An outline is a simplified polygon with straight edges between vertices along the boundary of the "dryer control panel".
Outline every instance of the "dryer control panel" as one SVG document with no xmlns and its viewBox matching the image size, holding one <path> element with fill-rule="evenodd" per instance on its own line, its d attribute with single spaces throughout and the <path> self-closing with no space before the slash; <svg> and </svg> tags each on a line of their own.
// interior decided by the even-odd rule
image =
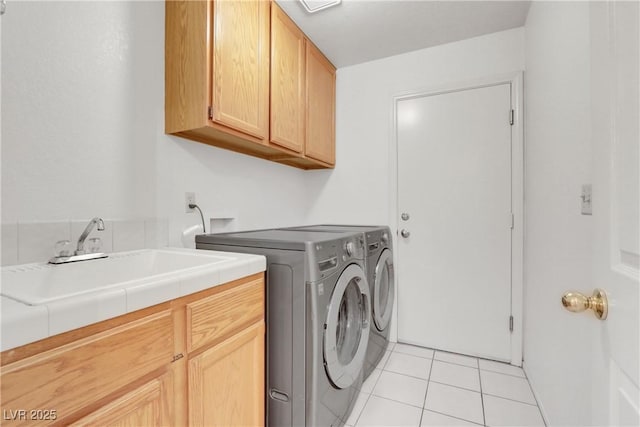
<svg viewBox="0 0 640 427">
<path fill-rule="evenodd" d="M 309 257 L 311 263 L 309 272 L 311 281 L 325 278 L 334 273 L 341 270 L 345 266 L 354 261 L 363 261 L 365 256 L 364 238 L 358 233 L 329 242 L 315 243 Z"/>
</svg>

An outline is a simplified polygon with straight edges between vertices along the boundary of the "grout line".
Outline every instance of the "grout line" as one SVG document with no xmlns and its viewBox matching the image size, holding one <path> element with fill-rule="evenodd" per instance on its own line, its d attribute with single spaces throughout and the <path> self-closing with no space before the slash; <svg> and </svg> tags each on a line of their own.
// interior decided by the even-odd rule
<svg viewBox="0 0 640 427">
<path fill-rule="evenodd" d="M 499 398 L 510 401 L 525 404 L 531 406 L 538 407 L 537 403 L 530 403 L 518 400 L 511 398 L 506 397 L 497 395 L 495 394 L 484 392 L 482 393 L 485 394 L 489 396 Z M 535 396 L 534 399 L 535 401 Z"/>
<path fill-rule="evenodd" d="M 470 391 L 477 393 L 482 393 L 481 390 L 476 390 L 460 386 L 447 383 L 444 383 L 439 381 L 431 380 L 431 382 L 432 382 L 443 385 L 456 388 L 463 390 Z"/>
<path fill-rule="evenodd" d="M 433 368 L 434 359 L 431 359 L 431 363 L 430 367 L 429 374 L 427 381 L 427 386 L 425 391 L 425 395 L 423 399 L 423 403 L 421 412 L 420 417 L 420 421 L 418 425 L 420 426 L 422 425 L 422 421 L 424 414 L 426 403 L 426 399 L 429 388 L 430 380 L 431 375 Z M 435 352 L 434 355 L 435 357 Z"/>
<path fill-rule="evenodd" d="M 371 393 L 371 395 L 381 399 L 383 399 L 397 403 L 414 408 L 419 409 L 422 411 L 422 408 L 413 404 L 409 403 L 405 401 L 402 401 L 379 395 Z"/>
<path fill-rule="evenodd" d="M 427 411 L 435 413 L 448 417 L 463 421 L 474 424 L 475 425 L 483 426 L 483 424 L 479 424 L 473 421 L 448 414 L 433 410 L 429 409 L 425 409 L 425 411 Z"/>
<path fill-rule="evenodd" d="M 537 407 L 541 417 L 543 421 L 544 426 L 546 427 L 548 426 L 547 421 L 539 403 L 536 394 L 524 368 L 524 362 L 521 368 L 524 374 L 530 389 L 536 402 L 536 407 Z"/>
<path fill-rule="evenodd" d="M 489 369 L 486 369 L 480 368 L 480 370 L 487 372 L 499 374 L 508 376 L 513 377 L 519 378 L 526 379 L 526 376 L 518 375 L 497 371 Z"/>
<path fill-rule="evenodd" d="M 480 368 L 471 366 L 448 361 L 437 359 L 433 359 L 437 362 L 446 363 L 452 365 L 464 367 L 477 370 Z"/>
<path fill-rule="evenodd" d="M 483 423 L 486 427 L 486 419 L 484 401 L 484 394 L 482 390 L 482 381 L 480 371 L 480 369 L 478 369 L 478 375 L 480 387 L 480 393 L 482 409 L 483 421 Z M 478 365 L 479 367 L 479 362 Z"/>
<path fill-rule="evenodd" d="M 364 404 L 361 409 L 359 414 L 357 416 L 355 421 L 353 425 L 353 427 L 357 426 L 359 420 L 362 415 L 367 404 L 372 394 L 370 393 L 368 393 L 370 394 L 364 393 L 368 395 L 367 399 L 366 399 Z M 358 393 L 363 394 L 362 390 Z M 346 425 L 346 421 L 345 419 L 345 423 Z"/>
<path fill-rule="evenodd" d="M 408 356 L 417 357 L 419 358 L 433 360 L 434 357 L 421 356 L 419 355 L 408 353 L 401 351 L 395 350 L 395 349 L 391 352 L 393 353 L 400 354 Z"/>
<path fill-rule="evenodd" d="M 374 390 L 376 386 L 378 381 L 379 381 L 381 375 L 384 370 L 381 367 L 380 372 L 380 373 L 374 382 L 371 388 L 371 390 L 369 394 L 373 394 L 373 390 Z M 377 367 L 375 367 L 371 374 L 377 369 Z M 385 363 L 386 365 L 386 362 Z"/>
<path fill-rule="evenodd" d="M 475 356 L 472 356 L 465 354 L 450 352 L 440 350 L 436 350 L 434 354 L 434 359 L 454 364 L 458 364 L 463 365 L 461 364 L 462 363 L 452 362 L 447 360 L 439 359 L 437 357 L 437 353 L 449 354 L 452 355 L 457 356 L 461 356 L 462 358 L 471 359 L 475 361 L 476 367 L 477 369 L 479 365 L 479 358 Z M 470 366 L 468 365 L 464 365 L 462 366 Z"/>
<path fill-rule="evenodd" d="M 380 370 L 383 372 L 387 372 L 392 373 L 398 375 L 400 375 L 414 379 L 417 379 L 423 381 L 429 381 L 430 373 L 428 378 L 418 377 L 404 373 L 393 371 L 385 369 Z"/>
</svg>

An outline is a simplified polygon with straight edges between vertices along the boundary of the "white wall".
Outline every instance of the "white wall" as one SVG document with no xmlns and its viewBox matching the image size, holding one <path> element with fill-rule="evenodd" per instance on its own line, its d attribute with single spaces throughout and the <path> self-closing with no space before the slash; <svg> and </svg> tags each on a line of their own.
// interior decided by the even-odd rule
<svg viewBox="0 0 640 427">
<path fill-rule="evenodd" d="M 390 187 L 391 175 L 395 173 L 395 167 L 390 160 L 396 158 L 392 150 L 392 97 L 401 93 L 463 82 L 524 69 L 524 29 L 519 28 L 408 53 L 340 69 L 337 75 L 336 136 L 337 163 L 334 171 L 314 171 L 308 173 L 308 193 L 313 196 L 308 199 L 306 222 L 312 223 L 385 224 L 396 230 L 396 213 L 391 211 L 391 198 L 394 193 Z M 389 338 L 395 341 L 397 337 L 396 323 L 397 299 Z"/>
<path fill-rule="evenodd" d="M 15 253 L 21 223 L 26 227 L 32 222 L 73 222 L 69 228 L 77 231 L 78 223 L 97 215 L 110 219 L 164 219 L 170 221 L 168 243 L 179 244 L 182 230 L 200 222 L 198 215 L 183 213 L 184 191 L 194 191 L 207 217 L 234 215 L 232 230 L 318 222 L 390 223 L 388 182 L 391 97 L 399 92 L 523 68 L 523 30 L 517 29 L 406 54 L 339 70 L 337 94 L 337 168 L 332 171 L 304 171 L 163 134 L 164 4 L 159 2 L 12 2 L 3 18 L 2 51 L 2 214 L 3 232 L 3 245 L 4 253 Z"/>
<path fill-rule="evenodd" d="M 383 59 L 339 69 L 337 77 L 336 135 L 337 143 L 337 164 L 334 172 L 316 171 L 309 173 L 309 188 L 315 198 L 309 200 L 307 222 L 332 222 L 392 224 L 395 219 L 389 209 L 390 142 L 392 135 L 392 97 L 402 92 L 419 90 L 524 69 L 524 30 L 519 28 L 462 41 L 416 51 Z"/>
<path fill-rule="evenodd" d="M 77 229 L 76 223 L 97 215 L 107 219 L 138 219 L 161 218 L 170 222 L 168 242 L 181 245 L 181 232 L 190 225 L 201 223 L 198 214 L 184 214 L 184 191 L 195 191 L 198 203 L 207 217 L 231 214 L 237 218 L 230 226 L 236 229 L 256 228 L 302 223 L 305 215 L 305 173 L 300 170 L 174 137 L 164 135 L 164 2 L 75 2 L 9 2 L 2 27 L 2 193 L 3 261 L 30 262 L 37 253 L 21 258 L 18 250 L 21 228 L 33 228 L 31 222 L 47 223 L 52 235 L 65 237 L 67 230 Z"/>
<path fill-rule="evenodd" d="M 597 322 L 594 316 L 573 315 L 563 310 L 559 300 L 565 291 L 574 289 L 588 292 L 591 284 L 592 217 L 580 215 L 580 186 L 591 181 L 590 106 L 589 6 L 587 2 L 532 2 L 526 25 L 525 126 L 525 328 L 525 369 L 550 425 L 591 425 L 591 385 L 589 373 L 591 366 L 591 338 Z"/>
</svg>

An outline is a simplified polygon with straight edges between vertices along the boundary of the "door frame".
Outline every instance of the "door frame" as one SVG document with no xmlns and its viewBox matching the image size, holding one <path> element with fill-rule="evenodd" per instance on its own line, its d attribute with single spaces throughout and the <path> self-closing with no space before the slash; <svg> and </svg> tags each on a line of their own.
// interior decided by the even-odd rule
<svg viewBox="0 0 640 427">
<path fill-rule="evenodd" d="M 490 76 L 469 81 L 456 82 L 427 88 L 401 92 L 392 97 L 391 130 L 389 149 L 389 215 L 395 247 L 398 248 L 399 211 L 398 192 L 398 142 L 397 115 L 398 103 L 403 100 L 504 84 L 511 84 L 511 107 L 514 111 L 513 124 L 511 128 L 511 162 L 512 177 L 511 182 L 512 212 L 514 216 L 514 223 L 512 232 L 511 261 L 511 314 L 513 318 L 513 330 L 511 336 L 511 365 L 522 366 L 523 346 L 523 259 L 524 237 L 524 151 L 523 70 Z M 398 295 L 401 291 L 400 263 L 397 250 L 394 250 L 394 259 L 396 279 L 393 321 L 391 332 L 391 341 L 397 341 L 398 331 L 398 320 L 397 313 Z M 506 113 L 505 120 L 510 119 Z"/>
</svg>

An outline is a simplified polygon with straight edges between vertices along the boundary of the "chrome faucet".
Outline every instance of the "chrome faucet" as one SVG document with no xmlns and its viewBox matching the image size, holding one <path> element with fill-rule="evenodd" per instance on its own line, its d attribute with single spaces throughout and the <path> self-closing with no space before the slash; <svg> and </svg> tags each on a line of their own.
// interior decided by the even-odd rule
<svg viewBox="0 0 640 427">
<path fill-rule="evenodd" d="M 62 264 L 72 262 L 82 261 L 101 258 L 105 258 L 109 255 L 102 253 L 91 253 L 87 254 L 84 248 L 84 242 L 95 226 L 99 232 L 105 230 L 104 222 L 101 218 L 95 217 L 88 224 L 80 236 L 77 243 L 77 248 L 72 256 L 68 256 L 68 253 L 66 254 L 54 257 L 49 260 L 49 264 Z"/>
<path fill-rule="evenodd" d="M 79 238 L 77 244 L 77 248 L 74 254 L 77 255 L 81 255 L 85 254 L 84 243 L 87 237 L 97 224 L 97 231 L 104 231 L 105 227 L 102 219 L 98 217 L 94 217 L 88 224 Z"/>
</svg>

